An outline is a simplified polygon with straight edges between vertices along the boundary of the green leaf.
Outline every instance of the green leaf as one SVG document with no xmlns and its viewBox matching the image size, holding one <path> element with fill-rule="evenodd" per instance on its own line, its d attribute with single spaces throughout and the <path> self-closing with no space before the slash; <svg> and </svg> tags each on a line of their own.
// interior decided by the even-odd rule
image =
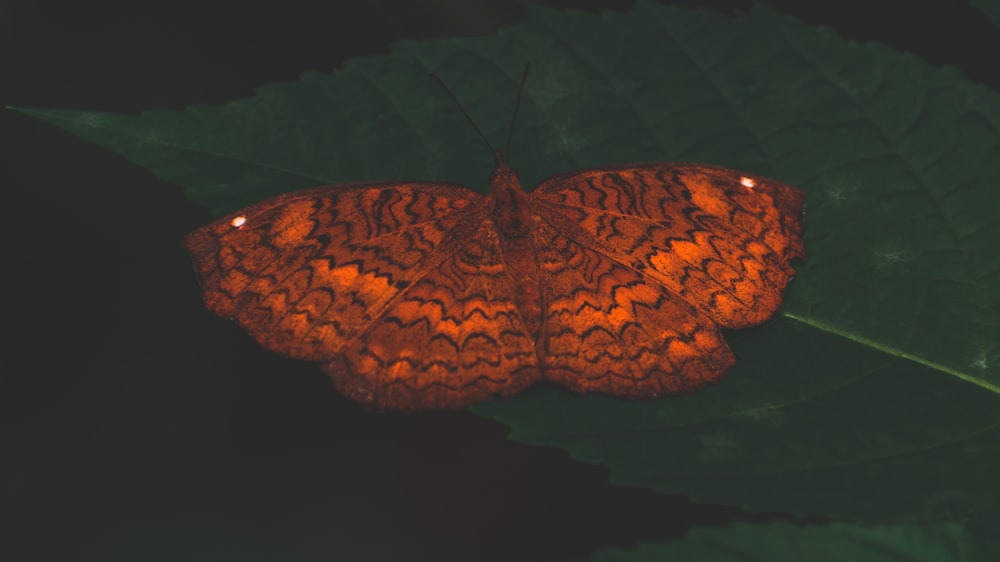
<svg viewBox="0 0 1000 562">
<path fill-rule="evenodd" d="M 496 146 L 503 144 L 518 78 L 525 62 L 533 63 L 509 159 L 527 187 L 555 172 L 633 161 L 702 161 L 762 173 L 805 189 L 808 263 L 799 266 L 782 311 L 763 327 L 729 334 L 738 362 L 723 384 L 682 398 L 629 402 L 541 387 L 517 399 L 487 403 L 473 410 L 511 425 L 513 439 L 564 448 L 576 459 L 608 465 L 613 482 L 745 507 L 872 520 L 963 514 L 991 508 L 1000 500 L 1000 434 L 1000 219 L 1000 133 L 1000 97 L 953 72 L 876 45 L 858 45 L 761 8 L 739 18 L 643 3 L 630 13 L 597 16 L 533 9 L 528 20 L 493 37 L 397 44 L 388 55 L 354 60 L 334 75 L 310 73 L 294 83 L 263 86 L 253 98 L 178 112 L 149 112 L 136 116 L 49 109 L 19 109 L 114 150 L 184 188 L 189 197 L 221 213 L 280 192 L 322 183 L 403 179 L 453 181 L 485 191 L 492 158 L 449 100 L 427 76 L 439 73 Z"/>
<path fill-rule="evenodd" d="M 985 14 L 994 25 L 1000 26 L 1000 3 L 996 0 L 969 0 L 969 4 Z"/>
<path fill-rule="evenodd" d="M 762 560 L 776 562 L 808 560 L 812 562 L 895 562 L 906 560 L 933 562 L 984 560 L 973 536 L 957 523 L 947 523 L 919 526 L 886 526 L 868 527 L 844 524 L 834 524 L 827 526 L 798 526 L 785 523 L 766 525 L 736 524 L 728 527 L 695 529 L 676 541 L 642 544 L 632 549 L 609 549 L 595 553 L 590 559 L 594 562 L 636 562 L 671 560 L 725 562 L 754 562 Z"/>
</svg>

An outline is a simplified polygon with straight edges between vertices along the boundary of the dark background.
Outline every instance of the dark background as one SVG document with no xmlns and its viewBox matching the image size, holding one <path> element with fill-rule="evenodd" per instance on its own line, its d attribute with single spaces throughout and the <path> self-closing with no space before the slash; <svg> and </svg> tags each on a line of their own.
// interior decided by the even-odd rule
<svg viewBox="0 0 1000 562">
<path fill-rule="evenodd" d="M 601 547 L 677 536 L 692 526 L 768 520 L 781 515 L 747 515 L 732 507 L 692 505 L 684 499 L 611 486 L 604 468 L 575 463 L 564 452 L 507 442 L 505 426 L 461 411 L 413 416 L 368 414 L 333 392 L 317 367 L 268 355 L 236 327 L 203 311 L 193 269 L 177 241 L 211 217 L 170 186 L 118 156 L 8 110 L 0 113 L 0 296 L 0 451 L 0 552 L 16 551 L 15 560 L 202 559 L 347 559 L 337 530 L 383 522 L 366 540 L 418 545 L 412 554 L 439 560 L 572 560 Z M 332 70 L 351 57 L 384 53 L 393 40 L 489 34 L 520 17 L 523 7 L 508 0 L 354 0 L 321 7 L 297 0 L 263 4 L 177 0 L 172 2 L 0 0 L 0 104 L 131 112 L 218 103 L 252 95 L 257 84 L 294 80 L 305 70 Z M 863 0 L 816 2 L 785 0 L 766 3 L 815 25 L 825 25 L 852 39 L 879 41 L 935 64 L 956 66 L 974 81 L 1000 88 L 995 59 L 1000 43 L 986 18 L 960 2 Z M 631 1 L 547 2 L 550 6 L 626 10 Z M 677 2 L 726 10 L 749 7 L 749 1 Z"/>
</svg>

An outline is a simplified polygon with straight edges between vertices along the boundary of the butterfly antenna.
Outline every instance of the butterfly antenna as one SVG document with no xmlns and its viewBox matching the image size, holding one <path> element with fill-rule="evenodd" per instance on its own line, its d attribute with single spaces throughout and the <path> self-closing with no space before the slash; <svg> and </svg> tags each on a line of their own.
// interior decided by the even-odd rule
<svg viewBox="0 0 1000 562">
<path fill-rule="evenodd" d="M 510 161 L 510 156 L 513 132 L 522 97 L 523 88 L 527 78 L 530 67 L 530 63 L 525 65 L 525 66 L 518 86 L 514 109 L 508 131 L 508 135 L 505 150 L 505 156 L 508 162 Z"/>
<path fill-rule="evenodd" d="M 479 128 L 465 109 L 456 95 L 448 87 L 438 75 L 431 73 L 430 75 L 453 100 L 459 109 L 486 145 L 492 154 L 496 155 L 497 151 L 490 143 L 486 136 Z"/>
</svg>

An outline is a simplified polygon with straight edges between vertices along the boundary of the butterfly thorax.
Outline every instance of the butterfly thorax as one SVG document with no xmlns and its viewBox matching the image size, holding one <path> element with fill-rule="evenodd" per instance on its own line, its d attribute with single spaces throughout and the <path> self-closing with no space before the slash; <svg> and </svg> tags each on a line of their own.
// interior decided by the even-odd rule
<svg viewBox="0 0 1000 562">
<path fill-rule="evenodd" d="M 516 173 L 497 155 L 497 167 L 490 177 L 492 200 L 491 218 L 499 235 L 505 270 L 510 280 L 514 300 L 522 320 L 533 340 L 537 342 L 541 326 L 542 310 L 539 267 L 531 227 L 534 216 Z"/>
</svg>

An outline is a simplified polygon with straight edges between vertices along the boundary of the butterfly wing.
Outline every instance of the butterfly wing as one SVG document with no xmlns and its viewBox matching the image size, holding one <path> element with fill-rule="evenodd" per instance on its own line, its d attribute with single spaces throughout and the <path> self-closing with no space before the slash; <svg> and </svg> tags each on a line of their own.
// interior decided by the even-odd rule
<svg viewBox="0 0 1000 562">
<path fill-rule="evenodd" d="M 578 391 L 599 391 L 626 398 L 644 398 L 690 391 L 721 376 L 735 361 L 719 330 L 754 325 L 766 320 L 780 305 L 781 292 L 794 272 L 786 263 L 793 257 L 805 257 L 802 236 L 802 192 L 764 177 L 698 164 L 644 164 L 582 171 L 546 179 L 528 197 L 540 220 L 535 242 L 543 275 L 545 321 L 538 348 L 545 378 Z"/>
<path fill-rule="evenodd" d="M 542 278 L 544 321 L 539 340 L 539 354 L 545 379 L 579 392 L 597 391 L 618 397 L 634 399 L 689 392 L 717 378 L 735 362 L 717 327 L 708 316 L 655 281 L 546 224 L 544 220 L 533 232 Z"/>
<path fill-rule="evenodd" d="M 523 388 L 539 376 L 530 340 L 511 310 L 514 305 L 506 285 L 494 284 L 500 267 L 495 232 L 485 220 L 488 199 L 461 186 L 427 183 L 396 183 L 321 187 L 279 196 L 224 217 L 191 233 L 183 242 L 195 259 L 207 308 L 242 325 L 263 347 L 295 358 L 323 362 L 337 389 L 372 407 L 415 411 L 435 407 L 458 407 L 513 388 Z"/>
<path fill-rule="evenodd" d="M 760 324 L 775 312 L 781 303 L 781 293 L 795 272 L 787 263 L 794 258 L 804 258 L 803 219 L 804 194 L 800 190 L 761 176 L 709 165 L 671 163 L 630 165 L 569 173 L 544 180 L 529 196 L 536 210 L 564 235 L 652 279 L 709 316 L 720 327 L 734 329 Z"/>
<path fill-rule="evenodd" d="M 540 378 L 534 342 L 525 330 L 512 295 L 513 287 L 501 254 L 501 246 L 495 226 L 484 213 L 473 219 L 461 246 L 402 293 L 384 313 L 337 359 L 324 367 L 340 392 L 377 410 L 421 411 L 431 409 L 460 408 L 498 396 L 510 396 L 521 392 Z"/>
<path fill-rule="evenodd" d="M 482 196 L 462 187 L 415 183 L 411 184 L 367 184 L 322 187 L 294 192 L 269 199 L 220 219 L 189 234 L 183 242 L 195 260 L 207 308 L 221 317 L 232 318 L 248 331 L 266 348 L 295 358 L 318 361 L 329 360 L 359 334 L 399 293 L 444 257 L 450 233 L 468 209 L 482 204 Z"/>
</svg>

